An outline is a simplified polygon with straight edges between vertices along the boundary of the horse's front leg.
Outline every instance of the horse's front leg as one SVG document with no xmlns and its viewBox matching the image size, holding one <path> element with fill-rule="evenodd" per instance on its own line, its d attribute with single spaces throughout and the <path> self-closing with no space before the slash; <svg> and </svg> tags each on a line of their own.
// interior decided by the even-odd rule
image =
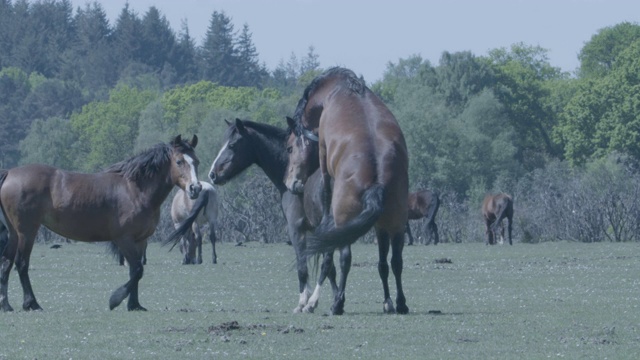
<svg viewBox="0 0 640 360">
<path fill-rule="evenodd" d="M 197 247 L 197 258 L 193 259 L 194 263 L 201 264 L 202 264 L 203 260 L 202 259 L 202 234 L 200 230 L 200 226 L 195 221 L 192 226 L 192 228 L 194 235 L 194 240 Z M 195 253 L 194 256 L 195 258 Z"/>
<path fill-rule="evenodd" d="M 320 291 L 324 281 L 328 277 L 333 291 L 334 299 L 338 296 L 339 291 L 338 286 L 336 282 L 336 278 L 337 272 L 333 260 L 333 252 L 328 252 L 323 255 L 323 260 L 319 277 L 315 288 L 312 294 L 302 312 L 313 313 L 315 309 L 318 305 L 320 295 Z"/>
<path fill-rule="evenodd" d="M 128 241 L 122 241 L 117 244 L 129 264 L 129 281 L 114 291 L 111 296 L 109 302 L 110 311 L 116 307 L 127 297 L 129 297 L 127 307 L 129 311 L 146 311 L 146 309 L 140 305 L 138 298 L 138 284 L 143 275 L 142 253 L 146 247 L 146 239 L 136 243 L 132 240 Z"/>
</svg>

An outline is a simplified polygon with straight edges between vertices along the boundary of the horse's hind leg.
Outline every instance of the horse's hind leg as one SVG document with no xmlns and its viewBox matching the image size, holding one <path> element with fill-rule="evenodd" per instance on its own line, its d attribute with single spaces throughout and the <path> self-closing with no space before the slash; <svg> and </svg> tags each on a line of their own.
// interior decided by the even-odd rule
<svg viewBox="0 0 640 360">
<path fill-rule="evenodd" d="M 210 223 L 209 230 L 209 237 L 212 247 L 212 260 L 213 264 L 217 264 L 217 260 L 216 245 L 217 240 L 215 232 L 215 226 Z"/>
<path fill-rule="evenodd" d="M 28 233 L 23 234 L 19 233 L 18 238 L 15 260 L 16 269 L 18 273 L 23 290 L 24 296 L 23 305 L 23 309 L 27 311 L 32 310 L 43 310 L 37 302 L 33 292 L 28 272 L 30 257 L 38 228 Z"/>
<path fill-rule="evenodd" d="M 434 239 L 434 245 L 437 245 L 439 242 L 439 236 L 437 224 L 433 221 L 428 224 L 428 227 L 431 233 L 431 235 Z"/>
<path fill-rule="evenodd" d="M 406 314 L 410 311 L 406 304 L 406 299 L 403 292 L 402 281 L 403 260 L 402 255 L 404 244 L 404 238 L 403 234 L 394 234 L 391 245 L 392 252 L 391 263 L 392 270 L 396 281 L 397 294 L 396 301 L 396 310 L 398 314 Z M 386 264 L 386 257 L 385 262 Z"/>
<path fill-rule="evenodd" d="M 344 246 L 340 251 L 340 261 L 341 273 L 338 291 L 334 298 L 334 303 L 331 309 L 333 315 L 342 315 L 344 312 L 344 304 L 346 299 L 345 294 L 346 285 L 347 277 L 351 267 L 352 257 L 351 250 L 350 246 Z"/>
<path fill-rule="evenodd" d="M 11 239 L 7 238 L 7 242 L 0 253 L 0 309 L 4 312 L 9 312 L 13 310 L 8 301 L 8 281 L 10 273 L 14 263 L 17 242 L 15 238 Z"/>
<path fill-rule="evenodd" d="M 412 244 L 413 246 L 414 239 L 411 230 L 410 226 L 409 221 L 407 221 L 406 226 L 406 231 L 405 229 L 407 236 L 408 234 L 409 241 L 407 245 L 411 246 Z"/>
<path fill-rule="evenodd" d="M 383 308 L 383 313 L 395 313 L 393 302 L 390 297 L 390 293 L 388 284 L 389 266 L 387 262 L 387 258 L 389 250 L 389 237 L 387 232 L 377 229 L 376 230 L 376 236 L 378 244 L 379 255 L 378 270 L 380 278 L 382 282 L 384 295 Z M 404 244 L 404 233 L 401 240 Z"/>
<path fill-rule="evenodd" d="M 194 238 L 195 244 L 197 248 L 197 258 L 194 258 L 194 263 L 198 264 L 202 264 L 202 234 L 200 230 L 200 226 L 195 221 L 192 227 L 192 229 L 194 234 Z M 195 248 L 194 250 L 194 257 L 195 255 Z"/>
</svg>

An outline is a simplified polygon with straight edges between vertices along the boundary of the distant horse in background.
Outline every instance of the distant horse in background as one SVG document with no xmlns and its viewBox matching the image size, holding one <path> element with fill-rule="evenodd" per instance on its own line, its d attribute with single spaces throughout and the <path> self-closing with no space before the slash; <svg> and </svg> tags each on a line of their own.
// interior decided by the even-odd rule
<svg viewBox="0 0 640 360">
<path fill-rule="evenodd" d="M 168 144 L 159 144 L 129 159 L 112 165 L 102 172 L 90 174 L 70 172 L 45 165 L 33 164 L 0 171 L 0 234 L 8 228 L 9 238 L 0 257 L 0 310 L 12 311 L 7 295 L 9 274 L 15 261 L 24 294 L 23 310 L 41 310 L 33 292 L 28 273 L 31 252 L 39 227 L 43 225 L 63 237 L 84 242 L 112 242 L 124 256 L 129 264 L 129 281 L 114 291 L 109 300 L 110 310 L 116 307 L 128 296 L 128 310 L 146 310 L 138 301 L 138 284 L 143 275 L 142 255 L 147 244 L 147 238 L 154 233 L 160 217 L 161 206 L 174 186 L 178 186 L 195 199 L 202 188 L 196 177 L 198 162 L 194 149 L 198 142 L 195 135 L 191 141 L 184 141 L 178 135 Z"/>
<path fill-rule="evenodd" d="M 189 219 L 194 218 L 190 223 L 190 230 L 180 240 L 181 251 L 184 255 L 183 264 L 202 264 L 202 233 L 206 224 L 209 228 L 209 239 L 212 245 L 212 254 L 213 264 L 217 264 L 217 257 L 215 245 L 217 240 L 215 233 L 216 225 L 218 214 L 218 196 L 215 187 L 207 182 L 201 181 L 202 189 L 199 196 L 196 200 L 191 199 L 184 191 L 180 190 L 176 193 L 172 202 L 171 215 L 175 229 L 180 228 L 182 222 Z M 189 223 L 181 226 L 189 227 Z M 196 258 L 196 249 L 197 247 L 198 253 Z"/>
<path fill-rule="evenodd" d="M 310 288 L 304 237 L 306 232 L 312 230 L 319 224 L 322 214 L 320 204 L 321 186 L 309 185 L 308 189 L 318 190 L 305 192 L 304 196 L 295 195 L 288 191 L 283 181 L 288 159 L 286 143 L 289 132 L 285 129 L 265 124 L 237 119 L 233 123 L 227 122 L 228 128 L 224 135 L 223 144 L 212 164 L 209 176 L 215 185 L 223 185 L 230 181 L 249 167 L 254 164 L 261 168 L 279 192 L 281 197 L 281 207 L 287 223 L 287 231 L 296 256 L 300 295 L 298 305 L 293 309 L 294 313 L 305 312 L 313 312 L 317 305 L 322 283 L 328 277 L 335 295 L 337 293 L 336 272 L 332 256 L 325 256 L 315 288 L 312 295 Z"/>
<path fill-rule="evenodd" d="M 435 245 L 439 244 L 439 237 L 437 224 L 435 222 L 435 218 L 439 209 L 440 201 L 438 192 L 429 190 L 421 190 L 410 193 L 408 199 L 408 206 L 409 210 L 408 217 L 409 220 L 417 220 L 422 218 L 426 218 L 427 222 L 428 237 L 426 245 L 430 244 L 432 239 L 433 239 Z M 412 245 L 414 241 L 409 223 L 407 221 L 406 228 L 406 232 L 409 238 L 409 242 L 408 245 Z"/>
<path fill-rule="evenodd" d="M 508 230 L 509 244 L 512 245 L 512 223 L 514 210 L 513 209 L 513 201 L 511 197 L 503 192 L 498 194 L 489 194 L 484 198 L 482 206 L 482 214 L 485 222 L 487 239 L 486 242 L 487 245 L 495 245 L 498 233 L 497 231 L 499 227 L 500 229 L 503 238 L 504 236 L 504 228 L 502 224 L 503 219 L 507 218 L 508 224 Z"/>
<path fill-rule="evenodd" d="M 290 191 L 301 192 L 313 168 L 310 164 L 313 159 L 306 140 L 319 141 L 319 164 L 323 186 L 323 218 L 321 224 L 312 235 L 307 237 L 307 252 L 311 254 L 324 253 L 340 249 L 341 274 L 339 292 L 332 307 L 332 313 L 338 315 L 344 312 L 346 280 L 351 266 L 351 256 L 350 245 L 374 226 L 378 243 L 379 257 L 378 268 L 384 291 L 383 309 L 385 313 L 396 313 L 388 286 L 389 267 L 387 257 L 391 245 L 392 252 L 391 265 L 396 282 L 397 294 L 397 312 L 405 315 L 409 311 L 403 291 L 401 277 L 403 264 L 402 257 L 408 212 L 408 154 L 403 134 L 396 119 L 379 98 L 350 70 L 342 68 L 331 68 L 315 78 L 305 90 L 299 102 L 289 128 L 296 134 L 295 141 L 289 143 L 289 163 L 285 183 Z"/>
</svg>

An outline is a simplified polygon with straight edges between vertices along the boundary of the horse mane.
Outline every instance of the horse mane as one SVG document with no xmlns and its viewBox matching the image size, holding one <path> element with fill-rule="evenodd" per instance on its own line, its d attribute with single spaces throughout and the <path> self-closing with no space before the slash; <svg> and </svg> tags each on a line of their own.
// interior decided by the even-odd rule
<svg viewBox="0 0 640 360">
<path fill-rule="evenodd" d="M 350 90 L 355 93 L 360 95 L 364 95 L 367 88 L 363 78 L 359 78 L 352 70 L 340 67 L 332 67 L 313 79 L 312 81 L 305 89 L 302 97 L 299 101 L 295 110 L 293 119 L 300 125 L 308 100 L 313 92 L 324 84 L 324 82 L 333 77 L 338 77 L 342 79 Z"/>
<path fill-rule="evenodd" d="M 161 170 L 164 166 L 170 160 L 173 149 L 171 145 L 160 143 L 128 159 L 111 165 L 102 172 L 117 173 L 132 181 L 137 181 L 151 178 Z M 187 148 L 188 144 L 173 145 Z"/>
<path fill-rule="evenodd" d="M 284 142 L 288 133 L 288 129 L 284 129 L 271 125 L 263 123 L 260 123 L 248 120 L 242 120 L 243 126 L 253 129 L 258 133 L 263 134 L 268 137 L 281 138 Z M 226 140 L 233 132 L 238 130 L 234 122 L 226 131 L 224 137 Z"/>
</svg>

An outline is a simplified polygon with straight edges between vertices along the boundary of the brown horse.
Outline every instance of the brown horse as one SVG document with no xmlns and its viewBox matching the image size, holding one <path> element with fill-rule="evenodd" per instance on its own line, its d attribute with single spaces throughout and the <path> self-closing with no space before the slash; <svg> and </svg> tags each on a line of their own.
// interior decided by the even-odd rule
<svg viewBox="0 0 640 360">
<path fill-rule="evenodd" d="M 215 230 L 218 214 L 218 198 L 216 190 L 210 183 L 201 181 L 202 189 L 198 198 L 202 201 L 192 200 L 185 191 L 179 190 L 175 195 L 172 202 L 171 213 L 172 220 L 175 228 L 179 228 L 181 222 L 188 218 L 190 214 L 195 214 L 195 219 L 191 226 L 191 230 L 186 233 L 182 238 L 180 242 L 181 251 L 184 255 L 183 264 L 202 264 L 202 234 L 205 226 L 208 225 L 209 229 L 209 239 L 212 245 L 212 259 L 213 264 L 217 264 L 217 257 L 215 244 L 217 240 L 215 234 Z M 198 253 L 196 258 L 196 248 Z"/>
<path fill-rule="evenodd" d="M 502 236 L 504 238 L 504 228 L 501 221 L 506 218 L 508 221 L 508 228 L 509 244 L 512 245 L 512 234 L 513 204 L 512 198 L 508 195 L 503 193 L 497 194 L 489 194 L 484 198 L 482 206 L 482 214 L 485 222 L 487 239 L 486 242 L 487 245 L 494 245 L 496 242 L 497 231 L 500 226 Z"/>
<path fill-rule="evenodd" d="M 435 222 L 435 218 L 439 209 L 440 201 L 438 192 L 429 190 L 420 190 L 415 192 L 410 193 L 408 199 L 408 204 L 409 212 L 408 216 L 409 220 L 427 219 L 427 228 L 429 235 L 426 245 L 430 244 L 432 238 L 436 246 L 439 242 L 439 237 L 437 224 Z M 409 223 L 407 221 L 406 230 L 409 240 L 408 245 L 412 245 L 414 241 Z"/>
<path fill-rule="evenodd" d="M 24 293 L 23 310 L 41 310 L 33 293 L 28 273 L 30 256 L 38 229 L 42 225 L 64 237 L 85 242 L 102 242 L 111 241 L 124 256 L 129 264 L 129 281 L 114 291 L 109 300 L 109 306 L 112 310 L 128 297 L 128 310 L 145 310 L 138 301 L 138 284 L 143 275 L 142 255 L 147 243 L 147 238 L 154 233 L 160 217 L 160 208 L 174 186 L 178 186 L 194 198 L 198 196 L 201 186 L 196 177 L 198 162 L 194 149 L 197 144 L 197 136 L 190 141 L 184 141 L 178 136 L 168 144 L 160 144 L 129 159 L 112 165 L 102 172 L 89 174 L 64 171 L 47 165 L 27 165 L 0 172 L 0 234 L 6 228 L 9 234 L 8 241 L 0 257 L 0 310 L 12 311 L 7 295 L 9 273 L 15 261 Z"/>
<path fill-rule="evenodd" d="M 383 285 L 384 296 L 383 311 L 389 313 L 396 312 L 391 299 L 388 284 L 389 267 L 387 257 L 391 245 L 392 252 L 391 265 L 396 282 L 397 292 L 397 312 L 404 314 L 408 311 L 401 281 L 404 234 L 408 216 L 408 155 L 404 137 L 397 121 L 385 105 L 352 71 L 342 68 L 332 68 L 315 78 L 306 89 L 289 124 L 296 136 L 289 143 L 289 163 L 285 183 L 290 190 L 299 192 L 313 169 L 309 141 L 319 140 L 319 163 L 323 184 L 323 219 L 321 224 L 307 240 L 307 251 L 314 254 L 340 249 L 341 255 L 340 263 L 342 272 L 339 284 L 340 291 L 332 307 L 332 314 L 342 314 L 344 310 L 346 280 L 351 264 L 350 245 L 374 226 L 376 234 L 379 253 L 378 271 Z"/>
</svg>

